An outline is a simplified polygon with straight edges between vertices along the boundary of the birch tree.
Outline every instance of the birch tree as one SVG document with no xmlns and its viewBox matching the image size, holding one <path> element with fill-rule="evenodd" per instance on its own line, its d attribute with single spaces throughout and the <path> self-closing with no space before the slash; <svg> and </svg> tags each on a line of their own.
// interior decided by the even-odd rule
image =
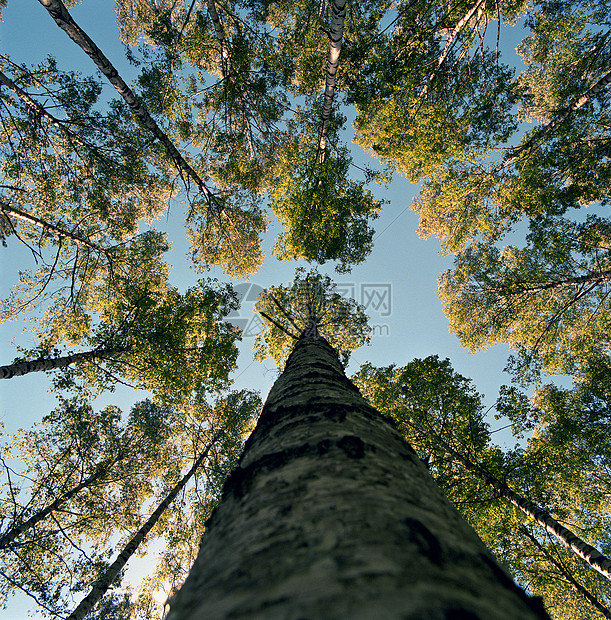
<svg viewBox="0 0 611 620">
<path fill-rule="evenodd" d="M 292 284 L 270 287 L 263 291 L 257 300 L 253 310 L 260 313 L 265 321 L 263 331 L 257 334 L 254 346 L 255 358 L 262 360 L 270 356 L 279 367 L 283 365 L 295 343 L 303 333 L 314 333 L 325 337 L 334 344 L 341 357 L 343 364 L 347 364 L 350 353 L 369 340 L 368 320 L 363 307 L 350 298 L 343 298 L 335 289 L 335 285 L 328 276 L 323 276 L 314 269 L 307 272 L 301 267 L 296 273 Z"/>
<path fill-rule="evenodd" d="M 180 143 L 164 130 L 132 88 L 126 82 L 97 45 L 72 18 L 61 0 L 39 0 L 60 28 L 87 54 L 129 107 L 138 121 L 160 145 L 169 163 L 184 181 L 186 189 L 193 188 L 195 195 L 191 201 L 187 219 L 195 222 L 194 229 L 196 238 L 204 236 L 202 242 L 207 261 L 214 259 L 234 276 L 249 273 L 257 269 L 261 259 L 259 234 L 264 227 L 264 220 L 255 205 L 243 212 L 240 207 L 241 196 L 233 196 L 231 192 L 224 192 L 222 187 L 218 189 L 206 181 L 207 170 L 198 170 L 202 162 L 194 162 L 188 154 L 182 151 Z M 153 69 L 142 77 L 143 84 L 160 77 Z M 208 252 L 206 246 L 212 240 L 216 241 L 215 250 Z M 233 211 L 239 216 L 231 218 Z M 195 250 L 202 246 L 195 244 Z M 234 260 L 237 255 L 242 260 Z M 166 169 L 168 164 L 162 162 Z"/>
<path fill-rule="evenodd" d="M 172 585 L 168 573 L 161 572 L 152 591 L 137 587 L 132 591 L 121 583 L 124 568 L 135 552 L 142 553 L 151 542 L 161 537 L 175 541 L 176 560 L 189 556 L 201 534 L 201 515 L 194 516 L 194 508 L 211 510 L 219 489 L 218 480 L 234 462 L 260 406 L 260 401 L 254 393 L 243 391 L 218 396 L 210 405 L 203 393 L 179 410 L 145 401 L 134 406 L 128 419 L 126 432 L 122 430 L 121 413 L 115 406 L 97 414 L 86 404 L 72 401 L 45 419 L 45 424 L 53 422 L 46 433 L 37 430 L 24 435 L 28 440 L 14 443 L 12 457 L 27 460 L 27 470 L 18 473 L 10 470 L 5 461 L 4 506 L 15 515 L 19 512 L 37 518 L 36 524 L 22 530 L 11 541 L 5 535 L 2 562 L 2 589 L 5 594 L 20 589 L 33 598 L 44 611 L 65 615 L 67 609 L 75 607 L 70 617 L 82 617 L 93 610 L 101 614 L 114 608 L 114 613 L 127 617 L 147 599 L 149 607 L 155 607 L 154 591 L 171 591 Z M 88 468 L 100 476 L 70 497 L 62 489 L 85 477 Z M 70 605 L 71 598 L 83 596 L 79 605 Z M 108 457 L 100 462 L 98 450 L 106 451 Z M 21 506 L 14 501 L 28 498 L 27 505 Z M 198 527 L 185 527 L 192 520 Z"/>
<path fill-rule="evenodd" d="M 583 223 L 576 223 L 567 218 L 541 217 L 532 220 L 525 247 L 505 246 L 501 251 L 495 245 L 474 243 L 456 258 L 454 269 L 441 274 L 439 281 L 439 294 L 452 331 L 458 335 L 463 345 L 473 352 L 499 342 L 508 343 L 521 358 L 525 373 L 530 367 L 535 376 L 538 369 L 554 372 L 573 373 L 588 365 L 588 360 L 605 354 L 608 349 L 609 307 L 609 221 L 591 214 Z"/>
<path fill-rule="evenodd" d="M 257 425 L 235 469 L 224 486 L 223 498 L 208 522 L 208 529 L 197 559 L 185 584 L 171 603 L 170 619 L 242 617 L 287 616 L 294 614 L 327 618 L 383 616 L 393 618 L 419 615 L 548 618 L 539 601 L 530 598 L 514 584 L 435 485 L 427 470 L 397 430 L 364 401 L 354 386 L 345 376 L 336 353 L 323 338 L 301 334 L 283 371 L 269 395 Z"/>
<path fill-rule="evenodd" d="M 51 322 L 42 332 L 38 349 L 27 352 L 26 356 L 0 368 L 0 376 L 6 379 L 33 372 L 72 368 L 68 374 L 58 380 L 60 384 L 74 377 L 83 387 L 98 391 L 112 388 L 116 381 L 132 382 L 135 387 L 148 390 L 168 402 L 177 402 L 202 389 L 225 385 L 237 357 L 236 342 L 238 331 L 222 319 L 236 304 L 230 288 L 202 282 L 182 294 L 162 280 L 154 283 L 145 281 L 141 289 L 135 281 L 124 282 L 123 288 L 114 286 L 115 298 L 98 300 L 99 320 L 95 321 L 90 316 L 80 313 L 71 316 L 51 317 Z M 61 348 L 67 344 L 74 348 L 88 348 L 69 353 Z"/>
</svg>

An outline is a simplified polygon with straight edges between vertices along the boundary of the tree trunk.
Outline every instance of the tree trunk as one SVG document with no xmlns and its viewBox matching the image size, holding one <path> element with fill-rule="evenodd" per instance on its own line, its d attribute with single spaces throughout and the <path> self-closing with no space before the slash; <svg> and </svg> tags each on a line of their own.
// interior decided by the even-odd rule
<svg viewBox="0 0 611 620">
<path fill-rule="evenodd" d="M 548 532 L 553 535 L 568 548 L 584 560 L 595 570 L 607 579 L 611 581 L 611 560 L 597 549 L 563 526 L 545 510 L 513 490 L 506 484 L 480 466 L 456 451 L 450 446 L 438 435 L 430 431 L 441 446 L 453 457 L 457 460 L 468 470 L 479 476 L 503 498 L 511 503 L 519 509 Z"/>
<path fill-rule="evenodd" d="M 478 13 L 478 20 L 485 7 L 486 0 L 477 0 L 476 2 L 462 18 L 457 23 L 453 30 L 449 35 L 443 50 L 438 59 L 435 68 L 429 76 L 426 82 L 418 94 L 418 98 L 425 97 L 428 91 L 429 86 L 436 76 L 440 68 L 444 62 L 458 36 L 476 13 Z"/>
<path fill-rule="evenodd" d="M 611 611 L 606 607 L 589 591 L 580 583 L 576 579 L 569 571 L 567 567 L 560 562 L 525 528 L 521 528 L 522 532 L 533 544 L 571 585 L 574 591 L 578 593 L 589 603 L 593 606 L 606 618 L 611 619 Z"/>
<path fill-rule="evenodd" d="M 108 460 L 103 462 L 98 466 L 93 474 L 81 481 L 78 485 L 63 493 L 50 504 L 38 511 L 26 520 L 11 527 L 4 534 L 0 536 L 0 550 L 9 547 L 14 540 L 46 518 L 46 517 L 68 501 L 82 490 L 89 487 L 109 472 L 112 466 L 124 457 L 120 452 L 112 461 Z"/>
<path fill-rule="evenodd" d="M 115 67 L 95 43 L 78 25 L 72 18 L 61 0 L 39 0 L 60 28 L 64 30 L 73 41 L 86 53 L 114 87 L 128 105 L 134 114 L 147 129 L 160 141 L 178 169 L 192 180 L 206 198 L 210 207 L 219 208 L 215 197 L 198 174 L 182 156 L 172 141 L 142 105 L 135 94 L 119 74 Z"/>
<path fill-rule="evenodd" d="M 182 589 L 172 601 L 168 620 L 318 618 L 333 619 L 487 619 L 491 620 L 549 618 L 538 599 L 530 599 L 496 563 L 491 554 L 435 484 L 422 462 L 393 425 L 367 404 L 353 384 L 345 376 L 335 351 L 320 337 L 303 337 L 297 342 L 284 371 L 274 385 L 238 465 L 225 484 L 221 502 L 210 518 L 200 553 Z"/>
<path fill-rule="evenodd" d="M 51 233 L 59 237 L 69 239 L 78 245 L 87 247 L 104 255 L 109 261 L 111 257 L 110 250 L 80 236 L 74 232 L 66 230 L 30 214 L 8 203 L 0 198 L 0 209 L 8 218 L 12 217 L 28 223 Z"/>
<path fill-rule="evenodd" d="M 318 163 L 323 163 L 325 159 L 328 128 L 332 107 L 335 90 L 336 76 L 339 64 L 339 59 L 342 43 L 346 10 L 346 4 L 347 0 L 333 0 L 332 5 L 332 18 L 329 33 L 330 45 L 326 73 L 326 79 L 323 108 L 321 118 L 321 124 L 317 157 Z"/>
<path fill-rule="evenodd" d="M 110 357 L 118 353 L 126 351 L 123 349 L 118 349 L 116 350 L 92 350 L 54 358 L 41 358 L 29 361 L 25 361 L 15 362 L 8 365 L 0 366 L 0 379 L 9 379 L 16 376 L 20 376 L 34 372 L 45 371 L 49 371 L 66 367 L 74 363 L 103 359 Z"/>
<path fill-rule="evenodd" d="M 90 592 L 79 604 L 66 620 L 82 620 L 102 598 L 114 580 L 154 526 L 165 511 L 183 489 L 192 477 L 201 466 L 217 440 L 220 433 L 217 433 L 212 439 L 210 443 L 203 451 L 190 469 L 173 488 L 119 554 L 117 558 L 93 584 Z"/>
<path fill-rule="evenodd" d="M 597 272 L 558 280 L 553 280 L 545 283 L 529 285 L 525 283 L 513 283 L 506 288 L 514 287 L 514 290 L 503 290 L 505 285 L 501 284 L 498 288 L 490 288 L 480 289 L 484 292 L 489 292 L 497 294 L 500 298 L 506 298 L 515 296 L 519 296 L 530 293 L 536 293 L 559 288 L 577 287 L 583 284 L 589 284 L 596 285 L 611 280 L 611 270 Z"/>
</svg>

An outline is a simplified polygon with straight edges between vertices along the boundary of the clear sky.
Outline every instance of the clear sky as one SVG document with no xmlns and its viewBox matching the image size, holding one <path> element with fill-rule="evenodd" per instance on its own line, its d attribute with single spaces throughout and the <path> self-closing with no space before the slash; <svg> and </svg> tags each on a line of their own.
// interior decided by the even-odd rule
<svg viewBox="0 0 611 620">
<path fill-rule="evenodd" d="M 361 363 L 368 361 L 377 366 L 407 363 L 414 358 L 434 354 L 450 359 L 455 370 L 472 379 L 479 392 L 484 393 L 486 406 L 493 405 L 500 385 L 511 380 L 503 372 L 508 352 L 502 345 L 472 356 L 462 349 L 456 337 L 450 334 L 436 291 L 436 278 L 441 271 L 451 267 L 451 258 L 439 256 L 436 239 L 422 240 L 416 236 L 417 218 L 409 208 L 418 188 L 396 176 L 388 189 L 372 187 L 375 194 L 389 202 L 375 223 L 376 234 L 374 250 L 365 263 L 354 268 L 351 274 L 337 275 L 328 267 L 329 275 L 343 288 L 354 291 L 356 300 L 365 305 L 375 331 L 372 341 L 353 355 L 348 372 L 355 372 Z M 35 62 L 50 54 L 57 56 L 59 68 L 80 70 L 87 74 L 94 74 L 96 70 L 89 58 L 58 28 L 37 0 L 10 0 L 0 27 L 0 52 L 9 54 L 16 61 Z M 38 420 L 53 407 L 54 399 L 47 391 L 49 383 L 44 375 L 37 373 L 3 382 L 0 388 L 0 418 L 9 432 Z M 133 78 L 133 69 L 126 63 L 114 16 L 112 0 L 84 0 L 82 5 L 72 9 L 72 15 L 128 79 Z M 178 196 L 166 218 L 155 223 L 156 228 L 167 232 L 172 242 L 172 283 L 182 290 L 193 284 L 198 276 L 189 268 L 182 207 Z M 277 375 L 273 362 L 268 360 L 262 364 L 253 361 L 251 351 L 253 337 L 245 336 L 242 343 L 238 370 L 234 374 L 236 387 L 260 390 L 264 398 Z M 240 287 L 241 292 L 253 292 L 268 285 L 291 282 L 296 263 L 281 263 L 270 256 L 270 248 L 277 232 L 273 222 L 266 237 L 266 259 L 261 271 Z M 1 295 L 5 296 L 18 270 L 34 265 L 31 255 L 11 236 L 7 248 L 0 248 L 2 270 Z M 14 345 L 29 346 L 29 335 L 21 330 L 28 326 L 16 321 L 2 326 L 0 364 L 9 363 L 18 354 Z M 100 399 L 99 404 L 115 403 L 126 410 L 142 396 L 124 388 Z M 237 319 L 252 320 L 252 300 L 245 299 Z M 512 446 L 514 442 L 508 435 L 500 433 L 494 436 L 498 443 Z M 371 159 L 355 146 L 356 164 Z M 24 615 L 15 608 L 5 618 L 19 618 Z M 491 421 L 492 430 L 502 426 L 502 422 Z M 221 272 L 213 271 L 210 275 L 222 278 Z"/>
</svg>

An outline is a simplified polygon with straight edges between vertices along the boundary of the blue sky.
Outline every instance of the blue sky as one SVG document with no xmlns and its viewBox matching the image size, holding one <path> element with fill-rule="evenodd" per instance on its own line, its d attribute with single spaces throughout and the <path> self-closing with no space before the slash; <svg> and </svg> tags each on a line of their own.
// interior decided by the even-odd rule
<svg viewBox="0 0 611 620">
<path fill-rule="evenodd" d="M 450 359 L 456 371 L 472 379 L 479 392 L 485 394 L 485 405 L 492 406 L 501 384 L 510 382 L 503 372 L 508 352 L 502 345 L 472 356 L 461 348 L 457 338 L 450 334 L 436 291 L 436 278 L 441 271 L 451 267 L 451 258 L 439 256 L 436 239 L 422 240 L 416 236 L 417 218 L 408 208 L 418 189 L 397 175 L 387 190 L 373 186 L 373 193 L 389 202 L 375 223 L 376 234 L 374 250 L 365 263 L 354 268 L 351 274 L 337 275 L 329 267 L 329 273 L 339 285 L 355 291 L 357 300 L 365 304 L 376 331 L 370 345 L 362 348 L 353 355 L 348 372 L 355 372 L 361 363 L 368 361 L 377 366 L 392 364 L 403 365 L 415 358 L 436 354 Z M 89 58 L 58 28 L 37 0 L 11 0 L 0 25 L 0 50 L 18 61 L 34 62 L 50 54 L 57 56 L 59 68 L 77 69 L 91 75 L 96 71 Z M 47 393 L 49 382 L 44 375 L 37 373 L 2 383 L 0 395 L 0 418 L 9 432 L 39 420 L 53 407 L 54 399 Z M 134 71 L 126 64 L 116 25 L 111 1 L 87 0 L 72 10 L 72 15 L 129 80 Z M 183 289 L 196 282 L 197 274 L 189 268 L 183 218 L 183 209 L 178 198 L 172 206 L 168 216 L 155 223 L 155 227 L 168 233 L 173 245 L 171 257 L 173 284 Z M 245 337 L 242 342 L 238 370 L 234 373 L 235 387 L 260 390 L 264 398 L 277 375 L 271 359 L 261 364 L 252 361 L 252 337 Z M 266 260 L 260 272 L 248 281 L 255 288 L 292 281 L 296 263 L 280 263 L 270 256 L 270 249 L 278 230 L 273 222 L 266 236 Z M 8 239 L 8 248 L 0 248 L 2 270 L 0 294 L 5 297 L 19 269 L 34 266 L 30 253 L 13 237 Z M 30 338 L 23 330 L 28 325 L 16 321 L 2 325 L 0 364 L 9 363 L 17 354 L 14 344 L 28 346 Z M 123 387 L 116 393 L 99 398 L 99 404 L 115 403 L 126 409 L 143 396 Z M 252 301 L 245 301 L 238 318 L 251 318 Z M 376 164 L 359 149 L 355 147 L 355 161 Z M 494 435 L 497 442 L 512 446 L 514 442 L 506 433 Z M 24 614 L 14 607 L 6 618 L 19 618 Z M 502 426 L 502 422 L 491 421 L 492 430 Z M 211 276 L 223 277 L 219 271 L 211 271 Z"/>
<path fill-rule="evenodd" d="M 349 373 L 366 360 L 376 365 L 404 364 L 414 358 L 433 354 L 450 358 L 456 370 L 471 378 L 490 404 L 500 384 L 509 380 L 502 372 L 508 351 L 502 346 L 472 356 L 461 348 L 456 337 L 450 334 L 436 294 L 436 278 L 441 271 L 451 267 L 451 257 L 439 257 L 437 240 L 421 240 L 416 236 L 417 218 L 409 208 L 418 188 L 396 174 L 388 189 L 373 185 L 373 193 L 389 202 L 374 224 L 376 230 L 374 250 L 365 263 L 354 268 L 351 274 L 335 274 L 331 265 L 324 267 L 338 284 L 356 290 L 356 300 L 366 304 L 375 332 L 371 344 L 354 354 Z M 51 54 L 57 57 L 59 68 L 74 69 L 91 74 L 96 70 L 90 60 L 54 23 L 42 6 L 34 0 L 12 1 L 4 13 L 4 23 L 0 24 L 0 49 L 17 60 L 33 62 Z M 70 11 L 74 18 L 97 43 L 126 78 L 133 77 L 133 69 L 126 63 L 115 22 L 112 2 L 86 1 Z M 183 289 L 195 281 L 197 274 L 189 268 L 181 205 L 178 196 L 165 219 L 155 222 L 155 228 L 166 231 L 173 244 L 171 256 L 173 284 Z M 278 230 L 273 220 L 266 237 L 266 259 L 261 271 L 250 279 L 251 283 L 262 287 L 291 281 L 297 264 L 281 262 L 270 256 L 270 250 Z M 247 367 L 252 360 L 249 338 L 244 338 L 236 381 L 239 386 L 259 389 L 265 394 L 271 385 L 272 361 Z M 6 292 L 14 281 L 16 269 L 34 265 L 28 251 L 19 246 L 16 238 L 9 238 L 9 247 L 2 252 L 2 293 Z M 27 346 L 28 334 L 21 334 L 21 326 L 14 322 L 4 326 L 2 359 L 9 361 L 17 354 L 5 343 L 14 338 L 15 343 Z M 34 398 L 39 377 L 23 377 L 12 380 L 10 388 L 3 386 L 3 394 L 26 391 Z M 12 427 L 17 416 L 6 407 L 10 401 L 5 397 L 0 404 L 0 417 Z M 358 147 L 353 147 L 355 163 L 377 164 Z M 391 299 L 386 298 L 383 307 L 375 308 L 383 291 L 390 292 Z M 251 303 L 245 302 L 240 314 L 250 317 Z M 213 270 L 210 275 L 223 278 L 221 271 Z M 39 417 L 41 407 L 37 406 L 32 419 Z M 345 110 L 350 121 L 352 110 Z M 22 421 L 31 416 L 18 415 Z"/>
</svg>

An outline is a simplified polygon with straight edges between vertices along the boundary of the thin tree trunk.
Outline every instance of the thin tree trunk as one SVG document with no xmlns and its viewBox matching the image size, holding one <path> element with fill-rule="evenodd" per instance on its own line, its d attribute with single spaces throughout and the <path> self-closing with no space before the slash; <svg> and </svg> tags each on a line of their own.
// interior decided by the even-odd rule
<svg viewBox="0 0 611 620">
<path fill-rule="evenodd" d="M 91 38 L 78 26 L 69 13 L 61 0 L 39 0 L 60 28 L 64 30 L 68 35 L 92 60 L 129 106 L 134 114 L 141 122 L 163 145 L 178 169 L 186 174 L 197 186 L 207 199 L 209 206 L 217 206 L 214 195 L 206 186 L 201 178 L 180 153 L 174 144 L 142 105 L 134 93 L 121 77 L 116 69 Z"/>
<path fill-rule="evenodd" d="M 539 131 L 534 133 L 525 143 L 511 150 L 510 155 L 506 160 L 487 173 L 485 178 L 488 179 L 509 166 L 516 161 L 521 153 L 530 148 L 537 142 L 542 140 L 545 136 L 553 131 L 571 115 L 582 107 L 596 95 L 611 83 L 611 70 L 601 78 L 576 101 L 562 111 L 553 119 Z"/>
<path fill-rule="evenodd" d="M 238 465 L 225 484 L 221 501 L 210 518 L 199 555 L 182 589 L 172 601 L 168 620 L 222 619 L 323 618 L 330 620 L 382 618 L 389 620 L 412 618 L 549 619 L 538 599 L 532 599 L 517 587 L 435 484 L 422 462 L 391 423 L 368 405 L 344 374 L 336 353 L 323 338 L 303 337 L 297 342 L 284 371 L 271 390 L 258 423 L 245 448 Z"/>
<path fill-rule="evenodd" d="M 487 288 L 482 290 L 485 292 L 491 292 L 496 293 L 502 298 L 521 295 L 525 293 L 536 293 L 551 289 L 567 287 L 589 283 L 596 284 L 611 280 L 611 271 L 604 271 L 597 273 L 593 273 L 560 280 L 555 280 L 544 284 L 530 285 L 526 285 L 519 289 L 513 291 L 501 292 L 501 289 Z M 514 287 L 519 285 L 513 284 Z"/>
<path fill-rule="evenodd" d="M 427 95 L 429 84 L 432 82 L 440 68 L 444 62 L 456 38 L 468 23 L 475 13 L 479 11 L 480 15 L 485 5 L 486 0 L 478 0 L 465 15 L 459 20 L 451 34 L 450 34 L 442 52 L 437 61 L 436 67 L 429 76 L 427 81 L 418 94 L 419 99 L 420 98 Z"/>
<path fill-rule="evenodd" d="M 563 543 L 567 547 L 588 563 L 592 568 L 611 581 L 611 560 L 598 550 L 562 525 L 545 510 L 514 491 L 509 486 L 498 479 L 482 467 L 456 451 L 450 446 L 437 434 L 432 431 L 419 429 L 423 432 L 429 432 L 435 439 L 447 452 L 461 463 L 465 468 L 479 476 L 502 497 L 511 503 Z"/>
<path fill-rule="evenodd" d="M 588 590 L 571 575 L 551 554 L 526 528 L 520 528 L 523 534 L 543 553 L 550 563 L 554 565 L 557 570 L 570 582 L 572 588 L 577 592 L 589 603 L 593 606 L 606 618 L 611 619 L 611 611 L 606 607 Z"/>
<path fill-rule="evenodd" d="M 110 251 L 74 233 L 61 228 L 28 213 L 16 207 L 1 199 L 0 200 L 0 209 L 6 216 L 14 217 L 52 233 L 56 236 L 69 239 L 78 245 L 87 247 L 104 255 L 110 261 Z"/>
<path fill-rule="evenodd" d="M 215 35 L 220 44 L 221 58 L 226 59 L 228 55 L 226 48 L 224 29 L 221 22 L 215 5 L 214 0 L 207 0 L 206 4 L 208 13 L 215 29 Z"/>
<path fill-rule="evenodd" d="M 41 358 L 29 361 L 22 361 L 7 365 L 0 366 L 0 379 L 8 379 L 34 372 L 49 371 L 66 367 L 74 363 L 108 358 L 121 352 L 125 352 L 127 349 L 115 349 L 111 350 L 101 349 L 97 349 L 54 358 Z"/>
<path fill-rule="evenodd" d="M 336 76 L 339 65 L 339 57 L 341 49 L 343 36 L 347 0 L 333 0 L 332 5 L 332 16 L 330 28 L 328 35 L 330 40 L 329 56 L 327 64 L 325 89 L 318 148 L 317 159 L 318 163 L 323 163 L 326 155 L 326 146 L 328 129 L 335 90 L 336 80 Z"/>
<path fill-rule="evenodd" d="M 94 473 L 88 477 L 71 489 L 63 493 L 50 504 L 30 517 L 26 520 L 12 527 L 4 534 L 0 538 L 0 549 L 7 548 L 14 540 L 33 527 L 77 494 L 82 490 L 90 486 L 109 471 L 112 463 L 118 462 L 122 457 L 120 455 L 111 462 L 105 462 L 101 463 Z"/>
<path fill-rule="evenodd" d="M 64 133 L 69 139 L 74 141 L 83 146 L 88 146 L 77 138 L 78 137 L 68 130 L 64 123 L 52 115 L 42 106 L 31 97 L 5 74 L 0 71 L 0 83 L 16 94 L 30 109 L 36 115 L 44 118 L 52 125 Z"/>
<path fill-rule="evenodd" d="M 102 598 L 111 584 L 157 522 L 165 511 L 183 489 L 207 457 L 210 450 L 218 438 L 219 433 L 217 433 L 189 470 L 159 505 L 144 524 L 122 550 L 117 558 L 93 584 L 90 592 L 79 604 L 66 620 L 82 620 Z"/>
</svg>

